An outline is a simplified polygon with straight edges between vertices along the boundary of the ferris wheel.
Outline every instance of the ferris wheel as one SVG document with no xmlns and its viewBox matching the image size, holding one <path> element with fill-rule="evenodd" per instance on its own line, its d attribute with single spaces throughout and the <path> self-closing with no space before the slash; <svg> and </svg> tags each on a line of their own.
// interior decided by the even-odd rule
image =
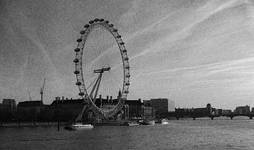
<svg viewBox="0 0 254 150">
<path fill-rule="evenodd" d="M 108 118 L 112 117 L 122 110 L 122 108 L 129 92 L 130 78 L 130 71 L 129 60 L 125 46 L 120 34 L 119 34 L 117 29 L 111 24 L 107 20 L 101 19 L 96 18 L 96 19 L 89 21 L 89 24 L 84 25 L 84 29 L 80 31 L 80 38 L 77 39 L 78 45 L 74 50 L 76 54 L 73 62 L 75 63 L 75 69 L 74 73 L 76 76 L 77 81 L 76 84 L 79 89 L 79 95 L 86 101 L 87 101 L 90 108 L 95 114 L 107 119 Z M 102 66 L 99 68 L 93 68 L 92 72 L 96 77 L 94 81 L 91 85 L 87 85 L 85 81 L 87 79 L 84 72 L 87 65 L 83 59 L 86 54 L 86 44 L 89 34 L 94 30 L 99 27 L 104 29 L 112 35 L 116 43 L 120 53 L 122 66 L 121 68 L 123 73 L 122 79 L 122 83 L 119 83 L 122 85 L 121 89 L 120 94 L 117 99 L 118 101 L 116 105 L 113 108 L 106 110 L 99 107 L 95 104 L 98 94 L 102 79 L 103 74 L 110 71 L 113 68 L 110 66 Z M 89 92 L 88 87 L 93 87 Z"/>
</svg>

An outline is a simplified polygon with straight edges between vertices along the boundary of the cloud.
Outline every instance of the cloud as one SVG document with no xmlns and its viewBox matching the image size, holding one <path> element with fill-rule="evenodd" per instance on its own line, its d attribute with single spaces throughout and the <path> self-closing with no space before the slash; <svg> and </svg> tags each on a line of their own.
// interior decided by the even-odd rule
<svg viewBox="0 0 254 150">
<path fill-rule="evenodd" d="M 176 41 L 178 41 L 188 37 L 191 36 L 192 30 L 194 28 L 201 23 L 206 20 L 210 17 L 223 10 L 229 8 L 236 6 L 234 5 L 239 5 L 238 0 L 234 0 L 226 2 L 225 3 L 219 6 L 216 5 L 216 6 L 211 5 L 211 3 L 208 3 L 204 6 L 199 9 L 195 12 L 198 17 L 195 19 L 191 21 L 193 22 L 189 24 L 183 28 L 179 31 L 169 35 L 166 38 L 160 39 L 155 42 L 153 41 L 148 47 L 148 48 L 142 51 L 136 55 L 131 57 L 131 60 L 141 57 L 149 53 L 155 53 L 162 50 L 168 50 L 163 47 L 171 48 L 170 47 L 169 45 Z M 170 15 L 165 18 L 162 19 L 155 23 L 153 24 L 155 25 L 160 23 L 164 20 L 168 18 Z M 150 26 L 149 25 L 148 30 L 153 27 L 154 26 Z M 143 33 L 142 31 L 141 34 Z"/>
<path fill-rule="evenodd" d="M 250 70 L 251 68 L 252 63 L 254 63 L 254 57 L 250 57 L 248 58 L 239 59 L 235 60 L 225 61 L 213 63 L 200 65 L 187 67 L 181 67 L 177 68 L 167 69 L 156 71 L 149 71 L 141 73 L 135 76 L 135 78 L 138 78 L 146 76 L 154 76 L 152 75 L 159 76 L 173 76 L 180 73 L 189 75 L 191 74 L 196 76 L 197 77 L 201 78 L 215 75 L 220 73 L 224 74 L 231 73 L 240 73 L 238 74 L 245 73 L 253 73 L 254 70 Z"/>
</svg>

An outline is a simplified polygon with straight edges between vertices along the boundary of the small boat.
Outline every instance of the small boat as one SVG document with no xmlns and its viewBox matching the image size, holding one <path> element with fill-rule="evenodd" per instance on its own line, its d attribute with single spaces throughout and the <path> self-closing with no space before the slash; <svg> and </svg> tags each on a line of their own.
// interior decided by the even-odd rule
<svg viewBox="0 0 254 150">
<path fill-rule="evenodd" d="M 148 120 L 148 125 L 155 125 L 155 121 L 154 120 L 150 120 L 149 122 Z"/>
<path fill-rule="evenodd" d="M 168 120 L 166 119 L 162 119 L 161 122 L 162 125 L 166 125 L 169 124 Z"/>
<path fill-rule="evenodd" d="M 120 125 L 123 126 L 138 126 L 140 124 L 137 122 L 131 121 L 128 121 L 124 122 Z"/>
<path fill-rule="evenodd" d="M 65 129 L 70 130 L 79 130 L 88 129 L 92 129 L 95 127 L 93 125 L 89 124 L 75 123 L 76 124 L 72 124 L 65 127 Z"/>
<path fill-rule="evenodd" d="M 78 129 L 90 129 L 94 128 L 94 126 L 90 124 L 89 124 L 75 123 L 77 124 L 72 124 L 72 127 Z"/>
<path fill-rule="evenodd" d="M 137 126 L 140 125 L 136 122 L 130 122 L 129 121 L 128 126 Z"/>
<path fill-rule="evenodd" d="M 141 123 L 139 124 L 144 125 L 155 125 L 155 121 L 153 120 L 143 120 L 139 122 Z"/>
</svg>

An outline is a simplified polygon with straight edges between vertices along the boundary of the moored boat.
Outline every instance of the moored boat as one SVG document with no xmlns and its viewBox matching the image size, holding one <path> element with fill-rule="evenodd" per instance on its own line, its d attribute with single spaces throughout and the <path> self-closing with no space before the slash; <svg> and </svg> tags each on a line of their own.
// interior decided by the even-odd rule
<svg viewBox="0 0 254 150">
<path fill-rule="evenodd" d="M 133 121 L 128 121 L 124 122 L 120 125 L 123 126 L 136 126 L 141 125 L 137 122 Z"/>
<path fill-rule="evenodd" d="M 155 125 L 155 121 L 153 120 L 143 120 L 139 122 L 141 123 L 139 124 L 144 125 Z"/>
<path fill-rule="evenodd" d="M 129 121 L 128 126 L 137 126 L 140 125 L 136 122 L 130 122 Z"/>
<path fill-rule="evenodd" d="M 166 125 L 169 124 L 168 120 L 166 119 L 162 119 L 161 122 L 162 125 Z"/>
<path fill-rule="evenodd" d="M 95 127 L 93 125 L 89 124 L 75 123 L 76 124 L 72 124 L 65 127 L 65 129 L 70 130 L 79 130 L 88 129 L 92 129 Z"/>
<path fill-rule="evenodd" d="M 155 125 L 155 121 L 154 120 L 150 120 L 149 122 L 148 120 L 148 125 Z"/>
</svg>

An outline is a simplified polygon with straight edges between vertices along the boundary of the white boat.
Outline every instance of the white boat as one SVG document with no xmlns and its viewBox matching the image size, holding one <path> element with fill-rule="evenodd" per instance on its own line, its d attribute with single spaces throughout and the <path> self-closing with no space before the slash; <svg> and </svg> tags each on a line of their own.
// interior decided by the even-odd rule
<svg viewBox="0 0 254 150">
<path fill-rule="evenodd" d="M 130 122 L 129 121 L 128 126 L 137 126 L 140 125 L 136 122 Z"/>
<path fill-rule="evenodd" d="M 149 122 L 148 120 L 148 125 L 155 125 L 155 121 L 154 120 L 150 120 Z"/>
<path fill-rule="evenodd" d="M 75 123 L 77 124 L 72 124 L 72 127 L 78 129 L 90 129 L 94 128 L 94 126 L 90 124 L 89 124 Z"/>
<path fill-rule="evenodd" d="M 72 124 L 70 125 L 65 127 L 65 129 L 70 130 L 79 130 L 88 129 L 92 129 L 95 127 L 93 125 L 89 124 L 75 123 L 76 124 Z"/>
<path fill-rule="evenodd" d="M 125 126 L 138 126 L 140 124 L 138 122 L 132 121 L 128 121 L 124 122 L 120 125 Z"/>
<path fill-rule="evenodd" d="M 145 125 L 155 125 L 155 121 L 153 120 L 142 120 L 140 123 L 140 124 Z"/>
<path fill-rule="evenodd" d="M 169 124 L 168 120 L 166 119 L 162 119 L 161 122 L 162 125 L 166 125 Z"/>
</svg>

